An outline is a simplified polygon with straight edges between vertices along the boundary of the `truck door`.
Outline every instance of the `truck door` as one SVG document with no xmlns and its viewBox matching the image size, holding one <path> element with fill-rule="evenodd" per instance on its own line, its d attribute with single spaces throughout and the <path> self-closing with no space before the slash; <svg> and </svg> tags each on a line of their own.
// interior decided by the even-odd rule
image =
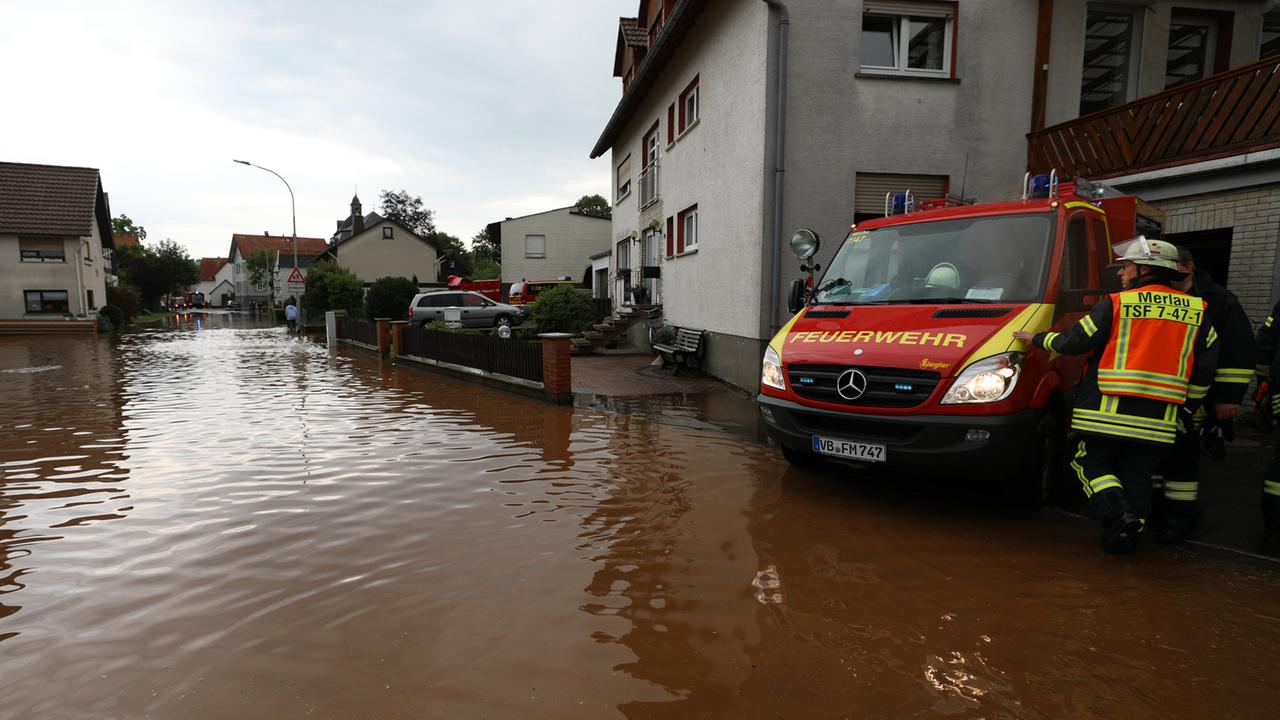
<svg viewBox="0 0 1280 720">
<path fill-rule="evenodd" d="M 1052 329 L 1056 332 L 1063 332 L 1087 313 L 1092 304 L 1085 297 L 1085 302 L 1080 302 L 1071 294 L 1098 287 L 1097 264 L 1090 240 L 1091 215 L 1098 213 L 1086 210 L 1078 210 L 1070 215 L 1067 221 L 1059 274 L 1057 280 L 1058 299 Z M 1073 388 L 1081 379 L 1087 359 L 1086 355 L 1067 356 L 1059 355 L 1052 359 L 1050 364 L 1058 374 L 1066 388 Z"/>
</svg>

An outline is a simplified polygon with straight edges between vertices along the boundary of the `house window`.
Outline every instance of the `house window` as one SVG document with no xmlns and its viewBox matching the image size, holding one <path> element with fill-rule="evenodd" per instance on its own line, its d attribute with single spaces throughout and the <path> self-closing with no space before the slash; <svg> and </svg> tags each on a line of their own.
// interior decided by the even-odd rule
<svg viewBox="0 0 1280 720">
<path fill-rule="evenodd" d="M 87 304 L 87 308 L 91 310 L 96 309 L 93 290 L 87 288 L 86 292 Z"/>
<path fill-rule="evenodd" d="M 1138 65 L 1138 16 L 1135 11 L 1123 9 L 1091 8 L 1087 17 L 1080 106 L 1080 114 L 1084 115 L 1128 102 L 1136 96 L 1136 69 Z"/>
<path fill-rule="evenodd" d="M 20 258 L 22 262 L 65 262 L 65 250 L 61 239 L 28 239 L 24 238 L 19 240 Z"/>
<path fill-rule="evenodd" d="M 678 230 L 677 247 L 677 254 L 696 250 L 698 246 L 698 207 L 694 205 L 678 214 L 677 226 Z"/>
<path fill-rule="evenodd" d="M 631 194 L 631 179 L 630 154 L 628 154 L 618 166 L 616 171 L 617 195 L 614 205 Z"/>
<path fill-rule="evenodd" d="M 1175 13 L 1171 19 L 1170 25 L 1165 87 L 1172 87 L 1201 79 L 1215 72 L 1215 61 L 1218 49 L 1219 22 L 1216 17 L 1204 15 L 1180 15 Z"/>
<path fill-rule="evenodd" d="M 525 235 L 525 258 L 545 258 L 545 235 Z"/>
<path fill-rule="evenodd" d="M 1263 15 L 1263 24 L 1261 33 L 1260 58 L 1266 57 L 1273 54 L 1280 53 L 1280 11 L 1273 11 Z"/>
<path fill-rule="evenodd" d="M 385 239 L 393 239 L 393 227 L 389 226 L 384 226 L 382 229 L 382 237 Z"/>
<path fill-rule="evenodd" d="M 645 207 L 659 199 L 658 172 L 659 144 L 659 125 L 656 121 L 645 135 L 643 140 L 644 156 L 644 165 L 640 179 L 640 201 L 641 207 Z"/>
<path fill-rule="evenodd" d="M 697 123 L 699 116 L 699 79 L 696 75 L 689 86 L 681 93 L 679 115 L 679 130 L 681 134 Z"/>
<path fill-rule="evenodd" d="M 862 22 L 861 70 L 870 74 L 892 74 L 925 77 L 951 77 L 953 72 L 952 59 L 955 38 L 955 13 L 952 4 L 916 2 L 876 2 L 866 0 Z"/>
<path fill-rule="evenodd" d="M 66 290 L 28 290 L 24 292 L 26 314 L 65 314 L 69 313 L 69 296 Z"/>
</svg>

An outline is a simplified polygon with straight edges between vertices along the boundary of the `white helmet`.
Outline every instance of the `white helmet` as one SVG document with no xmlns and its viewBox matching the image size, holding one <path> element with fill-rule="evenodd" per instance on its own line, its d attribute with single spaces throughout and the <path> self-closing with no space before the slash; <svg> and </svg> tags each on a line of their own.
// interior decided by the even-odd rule
<svg viewBox="0 0 1280 720">
<path fill-rule="evenodd" d="M 1143 234 L 1112 246 L 1116 256 L 1116 263 L 1128 261 L 1137 264 L 1159 267 L 1178 271 L 1178 248 L 1172 244 L 1159 240 L 1147 239 Z"/>
</svg>

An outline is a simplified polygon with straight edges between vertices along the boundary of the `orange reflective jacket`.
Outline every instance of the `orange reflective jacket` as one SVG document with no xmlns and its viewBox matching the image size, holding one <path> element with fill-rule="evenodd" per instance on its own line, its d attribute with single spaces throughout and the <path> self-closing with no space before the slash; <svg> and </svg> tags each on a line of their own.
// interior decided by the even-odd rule
<svg viewBox="0 0 1280 720">
<path fill-rule="evenodd" d="M 1193 361 L 1193 348 L 1207 306 L 1202 299 L 1162 285 L 1153 284 L 1112 294 L 1113 315 L 1110 331 L 1111 335 L 1098 364 L 1098 385 L 1103 394 L 1140 397 L 1178 404 L 1185 403 Z"/>
</svg>

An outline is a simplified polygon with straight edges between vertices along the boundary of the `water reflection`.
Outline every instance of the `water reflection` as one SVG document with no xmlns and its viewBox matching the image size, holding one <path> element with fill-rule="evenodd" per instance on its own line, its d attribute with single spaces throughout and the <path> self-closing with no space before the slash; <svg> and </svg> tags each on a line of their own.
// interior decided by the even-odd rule
<svg viewBox="0 0 1280 720">
<path fill-rule="evenodd" d="M 0 339 L 0 371 L 4 417 L 0 430 L 0 717 L 513 717 L 855 716 L 860 717 L 1138 717 L 1158 715 L 1258 716 L 1273 704 L 1274 645 L 1280 640 L 1280 585 L 1270 567 L 1207 558 L 1192 550 L 1152 552 L 1136 562 L 1103 560 L 1083 541 L 1091 529 L 1065 517 L 1010 517 L 972 500 L 972 493 L 837 479 L 790 470 L 766 447 L 745 439 L 753 429 L 734 404 L 691 398 L 613 406 L 559 407 L 321 345 L 235 316 L 208 316 L 195 325 L 108 338 Z"/>
</svg>

